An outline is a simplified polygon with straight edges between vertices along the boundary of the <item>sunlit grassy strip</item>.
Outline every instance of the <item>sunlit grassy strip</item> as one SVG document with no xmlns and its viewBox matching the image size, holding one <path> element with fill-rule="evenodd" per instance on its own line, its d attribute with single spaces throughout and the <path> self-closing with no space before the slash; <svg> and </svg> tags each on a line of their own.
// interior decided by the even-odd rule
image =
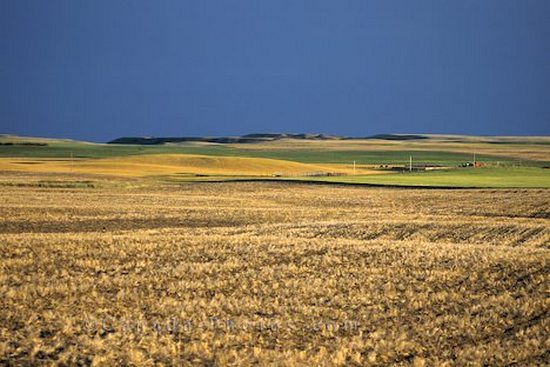
<svg viewBox="0 0 550 367">
<path fill-rule="evenodd" d="M 444 171 L 409 173 L 390 173 L 374 175 L 321 176 L 317 177 L 274 177 L 230 176 L 180 177 L 165 177 L 168 182 L 216 182 L 239 181 L 279 181 L 290 182 L 345 184 L 387 186 L 416 187 L 462 188 L 550 188 L 550 170 L 537 168 L 481 168 L 473 169 L 469 168 Z"/>
<path fill-rule="evenodd" d="M 327 177 L 293 177 L 287 179 L 294 180 L 317 182 L 359 184 L 398 186 L 441 187 L 474 188 L 550 188 L 550 169 L 532 168 L 473 168 L 442 171 L 403 173 L 395 173 L 383 175 L 367 175 Z"/>
</svg>

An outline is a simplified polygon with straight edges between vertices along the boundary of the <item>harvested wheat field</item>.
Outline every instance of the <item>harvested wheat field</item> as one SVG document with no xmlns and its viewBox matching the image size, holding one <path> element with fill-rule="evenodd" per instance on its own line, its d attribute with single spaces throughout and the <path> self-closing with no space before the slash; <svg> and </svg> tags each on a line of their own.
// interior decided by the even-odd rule
<svg viewBox="0 0 550 367">
<path fill-rule="evenodd" d="M 136 185 L 132 188 L 78 180 L 62 185 L 32 184 L 43 176 L 5 173 L 2 182 L 28 182 L 0 186 L 0 365 L 60 364 L 65 365 L 349 365 L 544 365 L 550 362 L 549 274 L 550 246 L 550 197 L 547 190 L 460 190 L 392 189 L 287 183 L 200 183 L 164 186 Z"/>
</svg>

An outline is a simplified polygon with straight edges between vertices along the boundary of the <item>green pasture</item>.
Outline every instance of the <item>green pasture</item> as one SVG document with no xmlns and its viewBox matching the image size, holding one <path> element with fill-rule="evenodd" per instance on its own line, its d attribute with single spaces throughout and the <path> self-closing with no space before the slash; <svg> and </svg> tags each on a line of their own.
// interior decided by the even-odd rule
<svg viewBox="0 0 550 367">
<path fill-rule="evenodd" d="M 472 188 L 476 187 L 483 188 L 550 188 L 550 169 L 530 167 L 502 167 L 500 168 L 465 168 L 441 171 L 435 171 L 394 173 L 375 175 L 349 176 L 315 177 L 309 177 L 291 178 L 295 180 L 318 182 L 342 183 L 351 184 L 362 184 L 396 186 L 442 187 Z"/>
</svg>

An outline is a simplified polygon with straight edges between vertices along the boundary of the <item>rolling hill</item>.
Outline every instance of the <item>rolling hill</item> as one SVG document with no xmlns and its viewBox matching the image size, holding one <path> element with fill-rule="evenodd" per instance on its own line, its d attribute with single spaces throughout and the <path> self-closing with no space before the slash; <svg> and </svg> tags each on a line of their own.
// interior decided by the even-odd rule
<svg viewBox="0 0 550 367">
<path fill-rule="evenodd" d="M 352 174 L 352 167 L 341 165 L 319 165 L 272 159 L 239 157 L 228 157 L 182 154 L 149 154 L 95 159 L 9 158 L 0 158 L 0 170 L 26 172 L 68 172 L 122 176 L 144 176 L 167 175 L 202 176 L 278 176 L 324 174 Z M 358 167 L 357 172 L 362 174 L 377 173 L 374 171 Z"/>
<path fill-rule="evenodd" d="M 125 144 L 132 141 L 104 144 L 62 139 L 48 139 L 0 135 L 0 171 L 51 173 L 71 173 L 128 177 L 141 177 L 162 176 L 178 180 L 269 178 L 345 183 L 399 186 L 490 187 L 550 187 L 550 158 L 550 137 L 482 137 L 451 135 L 402 135 L 390 134 L 361 138 L 338 137 L 319 134 L 251 134 L 231 139 L 221 138 L 155 138 L 146 144 Z M 408 167 L 410 157 L 420 172 L 425 167 L 446 168 L 447 172 L 396 173 L 395 169 Z M 486 168 L 482 170 L 457 169 L 472 161 L 474 156 Z"/>
</svg>

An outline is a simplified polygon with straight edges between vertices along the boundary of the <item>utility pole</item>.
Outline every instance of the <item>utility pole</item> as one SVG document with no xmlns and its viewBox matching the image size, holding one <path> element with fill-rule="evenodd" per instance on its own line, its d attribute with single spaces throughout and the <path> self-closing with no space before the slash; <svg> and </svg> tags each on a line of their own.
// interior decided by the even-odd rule
<svg viewBox="0 0 550 367">
<path fill-rule="evenodd" d="M 412 156 L 410 156 L 409 169 L 410 172 L 412 172 L 412 167 L 413 161 Z"/>
<path fill-rule="evenodd" d="M 473 156 L 473 165 L 475 168 L 476 164 L 476 153 L 474 149 Z"/>
</svg>

